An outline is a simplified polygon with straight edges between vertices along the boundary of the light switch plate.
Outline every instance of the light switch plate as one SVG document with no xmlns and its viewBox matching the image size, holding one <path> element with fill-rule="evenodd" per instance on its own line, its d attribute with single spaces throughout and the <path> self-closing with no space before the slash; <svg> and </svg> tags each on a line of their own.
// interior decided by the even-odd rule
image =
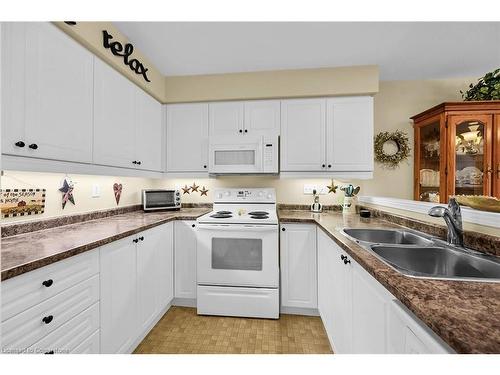
<svg viewBox="0 0 500 375">
<path fill-rule="evenodd" d="M 93 184 L 92 187 L 92 197 L 95 198 L 100 197 L 100 186 L 97 184 Z"/>
<path fill-rule="evenodd" d="M 323 195 L 327 194 L 328 190 L 326 186 L 320 185 L 308 184 L 304 184 L 304 187 L 303 194 L 307 195 L 311 195 L 313 194 L 313 190 L 316 190 L 317 193 L 321 195 Z"/>
</svg>

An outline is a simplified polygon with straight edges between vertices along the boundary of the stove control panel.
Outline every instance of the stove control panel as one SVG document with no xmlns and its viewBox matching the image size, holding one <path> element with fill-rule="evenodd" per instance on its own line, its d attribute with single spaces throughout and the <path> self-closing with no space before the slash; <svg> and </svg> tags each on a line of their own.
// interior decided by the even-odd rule
<svg viewBox="0 0 500 375">
<path fill-rule="evenodd" d="M 245 202 L 268 203 L 275 203 L 276 199 L 275 188 L 236 188 L 234 189 L 215 189 L 215 202 Z"/>
</svg>

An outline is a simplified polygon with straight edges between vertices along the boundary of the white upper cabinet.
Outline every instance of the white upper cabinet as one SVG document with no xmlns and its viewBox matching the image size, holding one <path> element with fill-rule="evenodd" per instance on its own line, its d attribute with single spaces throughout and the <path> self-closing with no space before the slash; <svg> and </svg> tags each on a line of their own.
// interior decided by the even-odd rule
<svg viewBox="0 0 500 375">
<path fill-rule="evenodd" d="M 158 171 L 162 170 L 162 147 L 163 143 L 162 120 L 162 105 L 108 65 L 95 57 L 94 78 L 94 163 L 102 165 Z"/>
<path fill-rule="evenodd" d="M 327 168 L 336 171 L 373 171 L 373 98 L 368 96 L 362 96 L 358 97 L 353 97 L 331 98 L 327 99 L 327 131 L 326 135 L 327 147 Z"/>
<path fill-rule="evenodd" d="M 95 57 L 94 75 L 94 163 L 104 165 L 132 168 L 136 166 L 135 162 L 136 108 L 135 104 L 136 90 L 133 84 L 108 65 Z"/>
<path fill-rule="evenodd" d="M 209 105 L 206 103 L 198 104 L 178 104 L 168 105 L 166 110 L 167 116 L 166 146 L 167 172 L 208 172 L 208 121 Z"/>
<path fill-rule="evenodd" d="M 280 131 L 280 100 L 260 100 L 258 101 L 247 101 L 244 105 L 244 133 L 251 135 L 279 135 Z"/>
<path fill-rule="evenodd" d="M 280 239 L 280 259 L 281 281 L 281 306 L 298 308 L 317 309 L 317 266 L 316 243 L 316 226 L 309 224 L 287 224 L 281 226 Z"/>
<path fill-rule="evenodd" d="M 281 105 L 281 171 L 326 171 L 325 137 L 326 115 L 326 99 L 299 99 L 297 100 L 282 100 Z"/>
<path fill-rule="evenodd" d="M 93 55 L 51 23 L 3 23 L 2 28 L 2 96 L 4 112 L 2 122 L 2 153 L 18 155 L 40 158 L 88 163 L 92 162 Z"/>
<path fill-rule="evenodd" d="M 244 110 L 244 102 L 220 102 L 218 103 L 209 103 L 209 136 L 223 136 L 243 134 Z"/>
<path fill-rule="evenodd" d="M 158 171 L 163 170 L 163 164 L 162 162 L 163 156 L 162 152 L 163 148 L 163 123 L 162 119 L 163 115 L 162 108 L 162 104 L 138 87 L 135 87 L 136 91 L 136 121 L 135 130 L 136 134 L 135 139 L 135 158 L 142 164 L 136 164 L 139 169 L 154 171 Z"/>
</svg>

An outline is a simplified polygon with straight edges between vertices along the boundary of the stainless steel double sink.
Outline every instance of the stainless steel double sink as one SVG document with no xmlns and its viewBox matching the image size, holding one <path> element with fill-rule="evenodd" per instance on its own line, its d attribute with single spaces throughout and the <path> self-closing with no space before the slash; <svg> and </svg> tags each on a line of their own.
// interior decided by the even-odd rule
<svg viewBox="0 0 500 375">
<path fill-rule="evenodd" d="M 402 229 L 378 229 L 344 228 L 341 232 L 349 238 L 353 240 L 398 272 L 408 276 L 425 278 L 493 282 L 500 282 L 500 260 L 494 256 L 485 255 L 473 250 L 448 245 L 445 241 L 414 231 Z"/>
</svg>

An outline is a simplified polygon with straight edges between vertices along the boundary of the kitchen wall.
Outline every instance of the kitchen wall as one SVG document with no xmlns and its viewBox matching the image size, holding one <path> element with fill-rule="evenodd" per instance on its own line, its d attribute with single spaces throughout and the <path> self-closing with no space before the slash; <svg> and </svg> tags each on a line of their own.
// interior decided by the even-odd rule
<svg viewBox="0 0 500 375">
<path fill-rule="evenodd" d="M 79 175 L 74 174 L 68 175 L 74 183 L 74 193 L 75 205 L 68 202 L 63 210 L 61 203 L 62 193 L 58 191 L 66 175 L 61 173 L 39 173 L 12 171 L 4 171 L 0 184 L 2 189 L 26 188 L 30 189 L 35 188 L 46 189 L 45 213 L 33 216 L 0 219 L 2 223 L 6 223 L 51 218 L 66 215 L 127 206 L 141 203 L 140 191 L 144 188 L 158 187 L 159 181 L 145 178 L 102 176 Z M 115 182 L 121 183 L 123 187 L 119 205 L 117 205 L 114 197 L 113 186 Z M 95 183 L 100 189 L 100 197 L 92 198 L 92 187 Z"/>
<path fill-rule="evenodd" d="M 477 77 L 466 78 L 431 80 L 385 81 L 381 81 L 379 91 L 374 98 L 374 134 L 385 131 L 403 130 L 408 134 L 412 150 L 412 154 L 407 162 L 402 162 L 397 169 L 389 169 L 382 167 L 379 163 L 375 163 L 374 179 L 366 181 L 358 181 L 362 187 L 361 195 L 394 197 L 405 199 L 413 199 L 413 128 L 410 117 L 445 101 L 462 101 L 460 90 L 465 90 L 470 83 L 477 82 Z"/>
</svg>

